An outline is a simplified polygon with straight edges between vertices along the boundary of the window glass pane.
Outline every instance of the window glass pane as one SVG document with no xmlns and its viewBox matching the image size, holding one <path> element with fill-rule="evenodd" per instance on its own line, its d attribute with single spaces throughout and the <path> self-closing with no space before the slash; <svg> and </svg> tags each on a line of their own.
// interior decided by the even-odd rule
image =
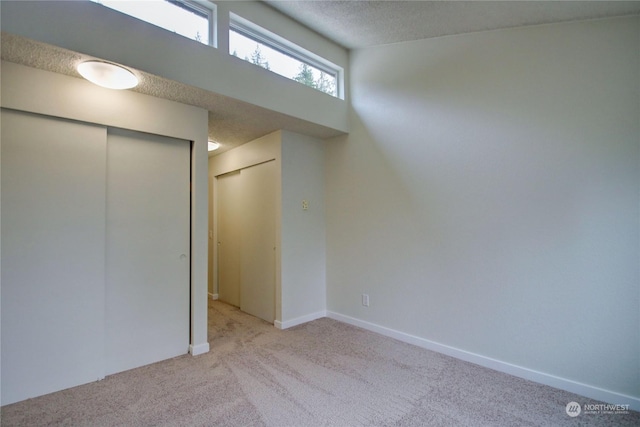
<svg viewBox="0 0 640 427">
<path fill-rule="evenodd" d="M 248 37 L 232 29 L 229 34 L 229 53 L 239 58 L 259 66 L 283 76 L 289 78 L 333 96 L 337 96 L 337 91 L 336 76 L 322 71 L 315 67 Z"/>
<path fill-rule="evenodd" d="M 206 13 L 190 7 L 188 4 L 174 0 L 149 0 L 145 1 L 135 0 L 90 0 L 102 5 L 147 22 L 205 44 L 210 44 L 209 35 L 209 17 Z"/>
</svg>

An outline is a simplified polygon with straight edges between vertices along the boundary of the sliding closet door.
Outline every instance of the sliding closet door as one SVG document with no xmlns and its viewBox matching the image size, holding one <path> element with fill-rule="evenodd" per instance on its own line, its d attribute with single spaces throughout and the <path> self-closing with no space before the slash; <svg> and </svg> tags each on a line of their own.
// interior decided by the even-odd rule
<svg viewBox="0 0 640 427">
<path fill-rule="evenodd" d="M 106 273 L 106 373 L 110 374 L 187 353 L 189 341 L 190 211 L 190 142 L 109 128 L 107 155 L 107 240 Z"/>
<path fill-rule="evenodd" d="M 2 247 L 1 270 L 1 291 L 2 405 L 100 379 L 104 376 L 103 361 L 105 221 L 106 128 L 4 109 L 1 113 L 1 235 Z"/>
<path fill-rule="evenodd" d="M 275 160 L 241 170 L 242 186 L 241 196 L 242 204 L 241 285 L 241 310 L 272 323 L 275 318 L 275 250 L 276 199 L 276 169 Z"/>
<path fill-rule="evenodd" d="M 219 296 L 220 300 L 239 307 L 244 311 L 272 323 L 275 318 L 275 276 L 276 168 L 274 160 L 217 177 L 216 195 L 217 203 L 217 224 L 218 242 L 217 247 Z"/>
</svg>

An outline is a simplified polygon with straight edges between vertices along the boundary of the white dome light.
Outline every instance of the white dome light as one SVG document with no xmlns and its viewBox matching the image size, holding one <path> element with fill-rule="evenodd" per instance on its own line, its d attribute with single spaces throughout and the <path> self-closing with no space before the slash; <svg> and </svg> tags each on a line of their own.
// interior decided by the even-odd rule
<svg viewBox="0 0 640 427">
<path fill-rule="evenodd" d="M 216 142 L 209 140 L 208 143 L 208 151 L 213 151 L 219 148 L 220 146 L 220 144 Z"/>
<path fill-rule="evenodd" d="M 78 65 L 77 70 L 84 78 L 97 85 L 111 89 L 128 89 L 134 87 L 138 84 L 138 79 L 132 72 L 120 66 L 111 63 L 100 61 L 87 61 Z"/>
</svg>

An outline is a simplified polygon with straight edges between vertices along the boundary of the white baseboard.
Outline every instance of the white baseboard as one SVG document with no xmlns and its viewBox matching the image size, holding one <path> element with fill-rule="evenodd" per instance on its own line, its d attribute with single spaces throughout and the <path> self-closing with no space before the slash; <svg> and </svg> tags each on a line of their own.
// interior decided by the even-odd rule
<svg viewBox="0 0 640 427">
<path fill-rule="evenodd" d="M 209 352 L 210 348 L 209 343 L 207 342 L 205 343 L 200 344 L 193 346 L 195 345 L 189 345 L 189 353 L 193 356 L 195 356 Z"/>
<path fill-rule="evenodd" d="M 629 405 L 630 410 L 640 411 L 640 399 L 635 397 L 603 389 L 519 366 L 508 363 L 452 347 L 398 331 L 352 317 L 333 312 L 327 311 L 326 316 L 332 319 L 346 323 L 420 347 L 495 370 L 528 380 L 581 395 L 589 398 L 613 404 Z"/>
<path fill-rule="evenodd" d="M 219 298 L 219 294 L 216 293 L 216 294 L 209 293 L 208 295 L 211 300 L 218 300 Z"/>
<path fill-rule="evenodd" d="M 282 322 L 277 320 L 274 322 L 274 326 L 279 329 L 285 329 L 305 323 L 321 318 L 325 317 L 327 316 L 327 312 L 323 310 L 318 312 L 302 316 Z"/>
</svg>

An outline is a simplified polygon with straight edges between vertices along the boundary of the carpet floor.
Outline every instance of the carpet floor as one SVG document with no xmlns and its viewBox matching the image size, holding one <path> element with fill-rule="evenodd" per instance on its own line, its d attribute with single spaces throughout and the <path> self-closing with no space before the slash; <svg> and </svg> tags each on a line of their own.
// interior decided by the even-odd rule
<svg viewBox="0 0 640 427">
<path fill-rule="evenodd" d="M 407 344 L 327 318 L 321 319 L 283 331 L 224 303 L 209 302 L 209 330 L 210 352 L 196 357 L 187 355 L 110 376 L 101 381 L 1 407 L 1 426 L 277 426 L 562 426 L 583 425 L 640 426 L 640 413 L 631 411 L 625 414 L 582 414 L 574 418 L 568 416 L 565 410 L 567 403 L 574 401 L 582 404 L 599 403 L 580 396 L 498 372 Z"/>
</svg>

